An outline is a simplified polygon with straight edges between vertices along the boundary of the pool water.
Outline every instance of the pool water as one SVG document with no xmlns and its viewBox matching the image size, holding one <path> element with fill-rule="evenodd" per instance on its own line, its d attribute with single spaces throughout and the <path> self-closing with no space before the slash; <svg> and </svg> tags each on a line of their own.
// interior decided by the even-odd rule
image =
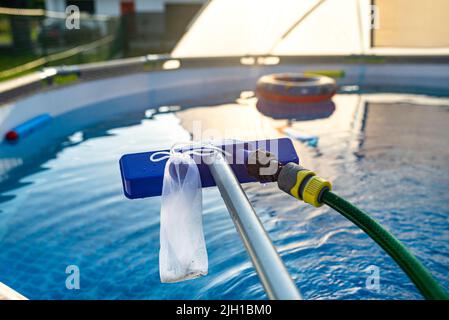
<svg viewBox="0 0 449 320">
<path fill-rule="evenodd" d="M 147 112 L 147 119 L 143 110 L 81 125 L 81 120 L 96 112 L 91 107 L 56 118 L 49 126 L 14 145 L 1 145 L 0 158 L 0 280 L 31 299 L 265 299 L 266 296 L 216 187 L 203 190 L 203 220 L 209 259 L 209 274 L 202 278 L 174 284 L 160 284 L 158 266 L 160 197 L 128 201 L 123 195 L 118 160 L 122 154 L 169 147 L 174 142 L 189 140 L 194 119 L 202 121 L 202 129 L 215 128 L 217 138 L 230 128 L 242 129 L 240 139 L 282 136 L 282 128 L 287 125 L 298 132 L 319 136 L 317 147 L 295 142 L 302 163 L 333 182 L 334 190 L 370 213 L 407 245 L 445 287 L 449 289 L 449 124 L 449 103 L 447 99 L 414 95 L 376 94 L 347 94 L 334 97 L 335 110 L 303 120 L 274 120 L 259 114 L 250 93 L 228 95 L 226 103 L 215 103 L 219 100 L 198 101 L 196 108 L 187 108 L 181 103 L 178 112 Z M 325 207 L 315 209 L 299 202 L 278 190 L 276 185 L 252 183 L 243 187 L 304 297 L 310 299 L 421 299 L 420 295 L 403 272 L 374 242 L 339 214 Z M 66 286 L 66 267 L 75 264 L 80 270 L 80 290 L 69 290 Z M 379 286 L 374 288 L 369 283 L 372 267 L 379 271 Z"/>
</svg>

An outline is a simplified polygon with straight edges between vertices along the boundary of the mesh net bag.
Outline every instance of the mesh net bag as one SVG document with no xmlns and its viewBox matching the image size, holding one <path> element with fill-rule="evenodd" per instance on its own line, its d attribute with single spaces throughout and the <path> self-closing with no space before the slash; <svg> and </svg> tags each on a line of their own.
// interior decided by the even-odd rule
<svg viewBox="0 0 449 320">
<path fill-rule="evenodd" d="M 159 265 L 161 282 L 177 282 L 206 275 L 208 271 L 208 260 L 202 225 L 202 194 L 200 174 L 196 163 L 188 154 L 172 153 L 167 161 L 165 168 L 161 201 L 160 232 L 160 246 Z"/>
</svg>

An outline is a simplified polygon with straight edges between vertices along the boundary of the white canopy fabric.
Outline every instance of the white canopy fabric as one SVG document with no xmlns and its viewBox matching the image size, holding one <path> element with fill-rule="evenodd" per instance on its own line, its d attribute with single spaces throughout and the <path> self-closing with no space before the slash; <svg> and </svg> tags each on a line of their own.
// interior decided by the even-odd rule
<svg viewBox="0 0 449 320">
<path fill-rule="evenodd" d="M 374 23 L 379 22 L 371 15 L 372 9 L 371 0 L 211 0 L 201 12 L 172 52 L 173 57 L 199 57 L 261 55 L 340 55 L 365 54 L 449 54 L 449 48 L 390 48 L 371 48 L 371 30 Z"/>
</svg>

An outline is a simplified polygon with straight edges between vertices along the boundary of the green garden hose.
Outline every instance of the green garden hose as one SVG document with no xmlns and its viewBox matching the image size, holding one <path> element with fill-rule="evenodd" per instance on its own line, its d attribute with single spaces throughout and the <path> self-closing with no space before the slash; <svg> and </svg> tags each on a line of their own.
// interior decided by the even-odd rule
<svg viewBox="0 0 449 320">
<path fill-rule="evenodd" d="M 426 299 L 439 300 L 445 300 L 449 299 L 448 295 L 445 291 L 433 277 L 430 273 L 412 253 L 398 240 L 378 223 L 367 214 L 339 196 L 330 191 L 326 190 L 323 193 L 321 198 L 322 202 L 335 210 L 351 221 L 361 229 L 383 248 L 397 263 L 409 277 Z"/>
<path fill-rule="evenodd" d="M 331 192 L 332 187 L 331 183 L 319 177 L 313 172 L 302 167 L 294 163 L 288 163 L 284 165 L 279 164 L 272 154 L 260 150 L 256 150 L 250 154 L 249 158 L 252 160 L 247 166 L 248 173 L 257 179 L 262 182 L 277 181 L 279 188 L 289 194 L 298 199 L 317 207 L 326 204 L 338 212 L 351 221 L 366 233 L 388 253 L 404 271 L 426 299 L 439 300 L 449 300 L 449 295 L 414 255 L 397 239 L 367 214 L 352 204 L 342 198 Z M 261 176 L 259 168 L 263 167 L 270 167 L 274 163 L 277 169 L 274 174 Z"/>
</svg>

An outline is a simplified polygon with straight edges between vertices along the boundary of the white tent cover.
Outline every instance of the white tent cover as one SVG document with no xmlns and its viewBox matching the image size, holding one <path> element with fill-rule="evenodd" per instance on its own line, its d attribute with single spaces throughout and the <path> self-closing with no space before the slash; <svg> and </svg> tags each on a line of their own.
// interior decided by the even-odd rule
<svg viewBox="0 0 449 320">
<path fill-rule="evenodd" d="M 371 48 L 371 32 L 373 27 L 378 27 L 378 17 L 372 15 L 373 7 L 370 0 L 211 0 L 203 9 L 172 52 L 173 57 L 199 57 L 261 55 L 339 55 L 362 54 L 449 54 L 449 48 Z"/>
</svg>

